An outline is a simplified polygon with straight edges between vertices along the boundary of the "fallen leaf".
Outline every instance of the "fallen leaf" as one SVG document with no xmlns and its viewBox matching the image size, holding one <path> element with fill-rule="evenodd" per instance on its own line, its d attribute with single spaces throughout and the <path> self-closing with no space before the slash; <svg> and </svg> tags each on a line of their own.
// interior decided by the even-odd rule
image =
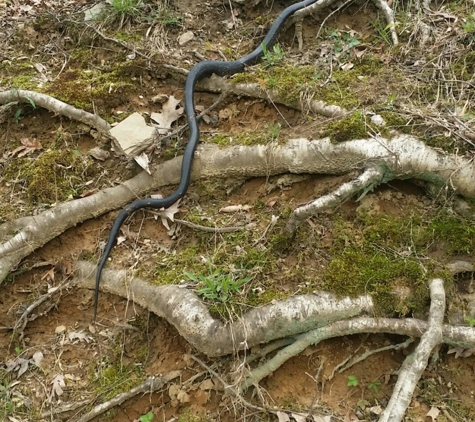
<svg viewBox="0 0 475 422">
<path fill-rule="evenodd" d="M 60 374 L 59 374 L 54 377 L 54 378 L 51 383 L 52 385 L 52 390 L 51 397 L 55 396 L 54 395 L 58 396 L 58 397 L 62 395 L 64 391 L 63 388 L 67 387 L 64 381 L 64 376 Z"/>
<path fill-rule="evenodd" d="M 60 325 L 55 328 L 55 334 L 59 334 L 65 331 L 66 329 L 67 328 L 63 325 Z"/>
<path fill-rule="evenodd" d="M 342 70 L 345 71 L 352 69 L 354 66 L 355 65 L 351 62 L 347 62 L 340 66 L 341 71 Z"/>
<path fill-rule="evenodd" d="M 54 281 L 55 274 L 54 273 L 54 267 L 49 270 L 41 277 L 41 281 L 44 281 L 46 279 L 50 279 L 48 280 Z"/>
<path fill-rule="evenodd" d="M 290 422 L 290 418 L 288 414 L 284 412 L 278 411 L 277 410 L 276 414 L 278 418 L 279 422 Z"/>
<path fill-rule="evenodd" d="M 29 359 L 25 359 L 20 357 L 18 357 L 15 359 L 7 364 L 5 371 L 8 373 L 9 372 L 18 372 L 17 376 L 18 378 L 25 373 L 28 368 L 30 361 Z"/>
<path fill-rule="evenodd" d="M 109 151 L 104 150 L 99 147 L 96 147 L 88 151 L 88 154 L 94 158 L 100 161 L 105 161 L 110 155 Z"/>
<path fill-rule="evenodd" d="M 322 416 L 321 416 L 314 415 L 310 417 L 312 418 L 314 422 L 330 422 L 332 421 L 332 417 L 330 415 Z"/>
<path fill-rule="evenodd" d="M 88 343 L 92 341 L 92 337 L 89 336 L 82 332 L 83 331 L 77 332 L 73 331 L 68 334 L 68 338 L 74 345 L 75 341 L 75 340 L 79 340 L 80 342 L 84 341 L 87 343 Z"/>
<path fill-rule="evenodd" d="M 437 408 L 433 406 L 432 406 L 428 413 L 427 412 L 426 417 L 430 417 L 432 418 L 432 422 L 435 422 L 440 413 L 440 410 Z"/>
<path fill-rule="evenodd" d="M 448 350 L 447 354 L 455 354 L 455 358 L 459 358 L 460 357 L 464 358 L 469 357 L 473 354 L 475 353 L 475 349 L 468 349 L 461 347 L 455 347 L 453 348 Z"/>
<path fill-rule="evenodd" d="M 167 102 L 163 104 L 162 108 L 162 112 L 158 113 L 151 113 L 151 120 L 155 122 L 154 126 L 157 127 L 160 134 L 164 134 L 168 133 L 171 128 L 171 124 L 177 120 L 183 113 L 184 109 L 179 106 L 180 100 L 176 99 L 173 95 L 169 97 Z"/>
<path fill-rule="evenodd" d="M 41 364 L 44 357 L 43 353 L 41 351 L 37 351 L 33 354 L 32 359 L 33 362 L 36 366 L 41 368 Z"/>
<path fill-rule="evenodd" d="M 369 411 L 376 415 L 380 415 L 383 411 L 382 407 L 378 405 L 376 406 L 375 406 L 368 408 Z"/>
<path fill-rule="evenodd" d="M 149 161 L 148 155 L 144 152 L 139 156 L 135 156 L 134 159 L 140 167 L 144 169 L 147 173 L 151 175 L 151 171 L 149 167 L 150 159 Z"/>
<path fill-rule="evenodd" d="M 174 222 L 174 215 L 180 211 L 179 207 L 180 199 L 166 209 L 160 209 L 156 214 L 157 216 L 161 218 L 161 223 L 165 226 L 167 230 L 170 230 L 170 227 L 168 223 L 168 220 Z"/>
<path fill-rule="evenodd" d="M 297 422 L 306 422 L 307 420 L 307 419 L 306 415 L 296 414 L 298 413 L 292 413 L 291 415 L 293 419 Z"/>
</svg>

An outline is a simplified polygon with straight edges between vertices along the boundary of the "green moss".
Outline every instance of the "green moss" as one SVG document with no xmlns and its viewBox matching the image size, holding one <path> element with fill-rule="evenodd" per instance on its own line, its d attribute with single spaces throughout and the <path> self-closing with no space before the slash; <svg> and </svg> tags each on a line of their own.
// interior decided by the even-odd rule
<svg viewBox="0 0 475 422">
<path fill-rule="evenodd" d="M 408 134 L 413 134 L 413 126 L 414 122 L 412 122 L 405 117 L 397 113 L 389 111 L 383 111 L 379 113 L 383 118 L 386 123 L 386 128 L 396 130 L 401 133 Z"/>
<path fill-rule="evenodd" d="M 38 80 L 34 80 L 37 78 L 37 73 L 33 65 L 27 61 L 17 61 L 13 60 L 12 62 L 5 60 L 0 65 L 0 70 L 3 74 L 4 78 L 0 79 L 0 86 L 11 87 L 19 89 L 34 90 L 38 88 Z"/>
<path fill-rule="evenodd" d="M 325 126 L 324 131 L 324 136 L 328 136 L 332 142 L 345 142 L 350 140 L 361 139 L 367 137 L 367 129 L 368 123 L 366 123 L 364 115 L 359 111 L 351 114 L 341 119 L 332 121 Z"/>
<path fill-rule="evenodd" d="M 280 125 L 278 124 L 274 125 L 270 124 L 263 130 L 248 132 L 244 131 L 234 134 L 228 134 L 218 133 L 207 137 L 203 137 L 203 141 L 221 146 L 238 145 L 252 146 L 253 145 L 264 145 L 277 140 L 280 132 Z"/>
<path fill-rule="evenodd" d="M 430 222 L 426 230 L 419 235 L 418 244 L 431 244 L 434 242 L 443 247 L 448 255 L 453 255 L 472 254 L 475 250 L 475 225 L 470 221 L 457 217 L 441 214 Z"/>
<path fill-rule="evenodd" d="M 344 296 L 348 295 L 354 297 L 363 294 L 368 294 L 372 296 L 378 313 L 382 315 L 391 315 L 395 313 L 401 315 L 407 315 L 410 311 L 422 310 L 428 299 L 428 292 L 426 284 L 426 275 L 422 266 L 414 259 L 403 258 L 390 252 L 386 253 L 375 247 L 366 245 L 361 248 L 355 247 L 347 247 L 342 252 L 335 251 L 335 255 L 323 273 L 323 287 L 328 290 Z M 398 293 L 405 290 L 410 291 L 410 296 L 401 301 Z"/>
<path fill-rule="evenodd" d="M 102 396 L 104 401 L 108 400 L 120 393 L 122 393 L 131 389 L 142 383 L 145 375 L 141 367 L 134 365 L 122 365 L 118 364 L 111 364 L 102 369 L 101 370 L 96 381 L 96 392 Z"/>
<path fill-rule="evenodd" d="M 475 66 L 475 51 L 465 50 L 469 51 L 457 60 L 451 62 L 450 66 L 456 79 L 467 81 L 472 79 L 473 77 Z"/>
<path fill-rule="evenodd" d="M 44 203 L 52 203 L 60 201 L 65 201 L 71 195 L 75 196 L 82 192 L 84 177 L 92 174 L 91 159 L 80 155 L 72 151 L 64 149 L 60 151 L 47 151 L 43 153 L 36 159 L 22 158 L 13 161 L 5 173 L 5 180 L 24 180 L 26 184 L 26 192 L 29 199 L 33 204 Z"/>
<path fill-rule="evenodd" d="M 181 412 L 181 413 L 178 418 L 178 422 L 206 422 L 207 420 L 205 417 L 192 412 L 190 409 L 186 409 Z"/>
<path fill-rule="evenodd" d="M 291 294 L 291 292 L 285 292 L 277 290 L 273 287 L 265 288 L 264 292 L 259 294 L 256 290 L 250 292 L 247 296 L 246 303 L 251 306 L 260 306 L 271 303 L 275 300 L 284 300 L 288 298 Z"/>
<path fill-rule="evenodd" d="M 114 70 L 108 72 L 104 71 L 76 70 L 69 70 L 61 74 L 59 78 L 44 87 L 44 92 L 60 100 L 79 108 L 91 111 L 93 110 L 92 104 L 108 110 L 123 103 L 127 95 L 135 92 L 137 88 L 134 84 L 130 74 L 138 69 L 135 64 L 132 66 L 126 65 L 119 66 Z"/>
</svg>

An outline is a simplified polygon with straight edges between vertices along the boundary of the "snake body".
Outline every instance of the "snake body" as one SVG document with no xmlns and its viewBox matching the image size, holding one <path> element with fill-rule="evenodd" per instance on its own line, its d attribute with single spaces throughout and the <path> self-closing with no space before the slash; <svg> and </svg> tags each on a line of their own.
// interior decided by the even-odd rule
<svg viewBox="0 0 475 422">
<path fill-rule="evenodd" d="M 230 76 L 244 71 L 245 67 L 256 63 L 264 54 L 263 45 L 268 49 L 272 47 L 280 30 L 290 16 L 297 11 L 316 2 L 318 0 L 305 0 L 287 7 L 275 20 L 261 44 L 246 56 L 231 62 L 215 61 L 203 61 L 194 66 L 188 75 L 185 85 L 185 109 L 189 131 L 189 139 L 183 155 L 180 181 L 178 187 L 170 196 L 160 199 L 143 199 L 137 200 L 124 207 L 115 219 L 105 248 L 97 268 L 94 301 L 94 320 L 96 320 L 100 281 L 103 268 L 110 253 L 115 244 L 120 228 L 127 217 L 139 209 L 148 208 L 160 209 L 169 207 L 185 195 L 189 185 L 193 158 L 199 139 L 199 129 L 194 108 L 194 92 L 196 84 L 201 80 L 214 74 L 221 76 Z"/>
</svg>

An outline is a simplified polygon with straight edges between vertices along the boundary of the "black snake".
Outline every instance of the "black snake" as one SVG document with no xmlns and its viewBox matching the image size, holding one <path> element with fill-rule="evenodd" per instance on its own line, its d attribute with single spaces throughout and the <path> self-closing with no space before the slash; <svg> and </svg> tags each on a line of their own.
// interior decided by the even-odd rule
<svg viewBox="0 0 475 422">
<path fill-rule="evenodd" d="M 215 61 L 203 61 L 194 66 L 188 75 L 185 86 L 185 109 L 189 131 L 189 139 L 183 155 L 180 181 L 176 190 L 168 197 L 161 199 L 141 199 L 135 201 L 123 208 L 114 221 L 107 243 L 97 268 L 94 301 L 94 320 L 96 319 L 97 311 L 100 279 L 104 265 L 116 241 L 121 226 L 128 216 L 141 208 L 151 208 L 160 209 L 169 207 L 185 195 L 189 185 L 193 158 L 199 139 L 199 129 L 194 108 L 194 90 L 197 83 L 204 78 L 215 74 L 219 76 L 233 75 L 244 71 L 245 67 L 256 63 L 264 54 L 264 48 L 268 49 L 272 47 L 280 30 L 288 18 L 295 12 L 316 2 L 318 0 L 305 0 L 292 5 L 283 10 L 272 25 L 264 39 L 258 47 L 248 55 L 231 62 Z"/>
</svg>

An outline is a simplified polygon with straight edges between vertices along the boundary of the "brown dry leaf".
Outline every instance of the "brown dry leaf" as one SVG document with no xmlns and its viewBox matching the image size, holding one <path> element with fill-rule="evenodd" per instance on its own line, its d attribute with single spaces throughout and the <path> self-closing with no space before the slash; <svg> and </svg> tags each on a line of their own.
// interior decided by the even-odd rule
<svg viewBox="0 0 475 422">
<path fill-rule="evenodd" d="M 37 351 L 33 354 L 32 359 L 33 362 L 37 367 L 41 367 L 41 364 L 44 357 L 43 353 L 41 351 Z"/>
<path fill-rule="evenodd" d="M 182 101 L 177 99 L 172 95 L 171 95 L 166 103 L 163 104 L 162 108 L 162 112 L 158 113 L 151 113 L 151 119 L 157 124 L 153 125 L 158 128 L 158 132 L 161 134 L 166 134 L 171 128 L 171 124 L 177 120 L 184 112 L 184 108 L 178 105 Z"/>
<path fill-rule="evenodd" d="M 18 378 L 25 373 L 28 368 L 30 361 L 29 359 L 25 359 L 20 357 L 17 357 L 17 358 L 7 364 L 6 367 L 5 372 L 18 372 L 17 376 Z"/>
<path fill-rule="evenodd" d="M 170 230 L 170 227 L 168 223 L 168 220 L 174 222 L 174 215 L 180 211 L 179 206 L 180 200 L 178 200 L 168 208 L 166 209 L 160 209 L 156 214 L 156 218 L 160 216 L 162 224 L 168 229 L 166 230 Z M 158 195 L 154 195 L 153 197 L 154 197 Z"/>
<path fill-rule="evenodd" d="M 284 412 L 278 411 L 276 413 L 279 422 L 290 422 L 290 418 L 288 414 Z"/>
<path fill-rule="evenodd" d="M 64 381 L 64 376 L 60 374 L 59 374 L 54 377 L 54 378 L 51 383 L 52 384 L 51 399 L 55 396 L 59 397 L 63 394 L 64 390 L 62 389 L 66 387 L 66 385 Z"/>
<path fill-rule="evenodd" d="M 54 267 L 49 270 L 41 277 L 41 281 L 44 281 L 46 279 L 52 281 L 54 281 L 55 275 L 54 271 Z"/>
<path fill-rule="evenodd" d="M 455 357 L 456 359 L 460 357 L 464 358 L 469 357 L 473 354 L 475 353 L 475 349 L 468 349 L 461 347 L 455 347 L 453 348 L 448 350 L 447 354 L 455 354 Z"/>
<path fill-rule="evenodd" d="M 440 413 L 440 410 L 437 408 L 433 406 L 432 406 L 428 413 L 427 412 L 426 417 L 430 417 L 432 418 L 432 422 L 435 422 Z"/>
<path fill-rule="evenodd" d="M 96 147 L 88 151 L 88 154 L 94 158 L 100 161 L 104 161 L 109 158 L 110 154 L 108 151 L 104 150 L 99 147 Z"/>
<path fill-rule="evenodd" d="M 68 338 L 71 343 L 76 344 L 79 340 L 79 342 L 86 341 L 84 342 L 89 343 L 94 339 L 90 336 L 86 335 L 83 331 L 78 332 L 74 331 L 73 331 L 68 334 Z"/>
</svg>

